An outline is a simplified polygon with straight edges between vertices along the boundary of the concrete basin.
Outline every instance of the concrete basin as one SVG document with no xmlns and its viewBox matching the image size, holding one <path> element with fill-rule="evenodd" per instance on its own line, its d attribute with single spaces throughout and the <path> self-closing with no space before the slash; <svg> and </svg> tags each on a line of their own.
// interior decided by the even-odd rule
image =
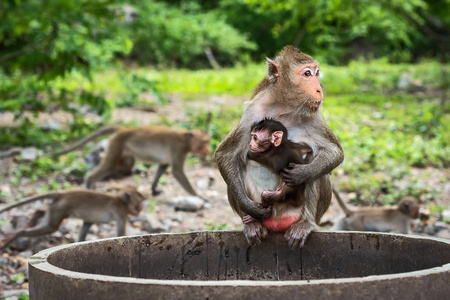
<svg viewBox="0 0 450 300">
<path fill-rule="evenodd" d="M 154 234 L 76 243 L 47 249 L 32 256 L 29 261 L 29 279 L 30 299 L 244 299 L 273 299 L 356 299 L 448 299 L 450 292 L 450 241 L 423 237 L 365 232 L 320 232 L 312 233 L 303 249 L 289 250 L 282 234 L 271 234 L 261 245 L 249 247 L 241 231 L 205 231 L 177 234 Z"/>
</svg>

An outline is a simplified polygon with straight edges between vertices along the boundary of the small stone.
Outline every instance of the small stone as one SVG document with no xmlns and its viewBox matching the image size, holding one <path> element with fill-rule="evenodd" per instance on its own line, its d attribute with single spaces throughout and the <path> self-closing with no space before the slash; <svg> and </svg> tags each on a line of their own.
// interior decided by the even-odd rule
<svg viewBox="0 0 450 300">
<path fill-rule="evenodd" d="M 196 185 L 199 189 L 204 190 L 208 188 L 209 186 L 209 180 L 203 179 L 199 179 L 198 181 L 197 179 Z"/>
<path fill-rule="evenodd" d="M 19 237 L 13 242 L 16 249 L 20 250 L 25 250 L 29 248 L 31 243 L 31 242 L 30 238 L 26 237 Z"/>
<path fill-rule="evenodd" d="M 164 226 L 160 221 L 159 219 L 154 216 L 150 214 L 145 214 L 146 218 L 144 222 L 143 223 L 143 229 L 148 232 L 151 233 L 157 233 L 165 231 L 166 228 Z"/>
<path fill-rule="evenodd" d="M 425 233 L 430 235 L 434 235 L 435 233 L 435 228 L 433 224 L 429 224 L 431 225 L 427 225 L 424 230 Z"/>
<path fill-rule="evenodd" d="M 27 148 L 23 148 L 21 152 L 21 156 L 23 160 L 30 161 L 34 160 L 39 156 L 41 151 L 34 147 L 25 147 Z"/>
<path fill-rule="evenodd" d="M 126 235 L 130 236 L 141 235 L 144 233 L 139 229 L 131 226 L 130 227 L 127 223 L 126 230 Z"/>
<path fill-rule="evenodd" d="M 191 212 L 195 212 L 203 208 L 205 202 L 203 199 L 196 196 L 179 196 L 170 201 L 176 210 L 186 211 Z"/>
<path fill-rule="evenodd" d="M 170 219 L 175 222 L 181 223 L 183 221 L 183 217 L 180 215 L 173 215 L 168 217 L 170 218 Z"/>
<path fill-rule="evenodd" d="M 41 127 L 42 129 L 51 130 L 60 130 L 62 126 L 61 127 L 61 123 L 57 120 L 53 119 L 48 119 Z"/>
<path fill-rule="evenodd" d="M 20 289 L 22 290 L 9 290 L 3 291 L 1 296 L 5 298 L 12 299 L 20 299 L 18 298 L 22 295 L 27 295 L 28 297 L 29 293 L 28 290 L 24 289 Z"/>
<path fill-rule="evenodd" d="M 215 190 L 209 190 L 204 193 L 204 194 L 206 198 L 214 198 L 218 196 L 219 194 L 219 192 Z"/>
<path fill-rule="evenodd" d="M 0 192 L 5 194 L 10 195 L 11 193 L 11 187 L 8 185 L 0 185 Z"/>
<path fill-rule="evenodd" d="M 447 239 L 450 239 L 450 230 L 448 229 L 444 229 L 446 230 L 441 230 L 436 233 L 435 237 Z"/>
<path fill-rule="evenodd" d="M 14 231 L 14 229 L 11 223 L 12 222 L 7 222 L 9 223 L 6 223 L 0 226 L 0 231 L 4 234 L 10 233 L 10 232 Z"/>
<path fill-rule="evenodd" d="M 400 89 L 408 89 L 412 84 L 412 82 L 408 76 L 407 73 L 403 73 L 400 77 L 398 83 L 397 82 L 397 87 Z"/>
<path fill-rule="evenodd" d="M 18 256 L 22 257 L 27 259 L 33 255 L 33 252 L 30 250 L 25 250 L 27 251 L 23 251 L 18 254 Z"/>
<path fill-rule="evenodd" d="M 442 217 L 447 220 L 450 220 L 450 210 L 446 210 L 442 211 Z"/>
<path fill-rule="evenodd" d="M 53 233 L 53 237 L 57 238 L 58 239 L 59 239 L 64 235 L 59 231 L 57 231 Z"/>
<path fill-rule="evenodd" d="M 434 223 L 435 231 L 445 230 L 446 229 L 450 229 L 450 226 L 448 225 L 444 222 L 440 221 L 437 221 Z"/>
<path fill-rule="evenodd" d="M 0 266 L 2 266 L 6 267 L 9 263 L 9 261 L 7 257 L 1 256 L 0 257 Z"/>
</svg>

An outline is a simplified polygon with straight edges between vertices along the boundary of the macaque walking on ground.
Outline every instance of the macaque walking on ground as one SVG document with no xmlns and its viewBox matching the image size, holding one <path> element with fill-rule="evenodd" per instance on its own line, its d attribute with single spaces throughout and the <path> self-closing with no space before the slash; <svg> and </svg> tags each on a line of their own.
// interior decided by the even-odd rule
<svg viewBox="0 0 450 300">
<path fill-rule="evenodd" d="M 206 133 L 198 129 L 194 130 L 178 129 L 162 126 L 150 126 L 144 127 L 128 128 L 116 126 L 102 128 L 86 137 L 67 149 L 54 154 L 54 158 L 82 147 L 90 141 L 104 135 L 111 134 L 106 151 L 105 157 L 101 160 L 99 165 L 94 168 L 87 176 L 85 180 L 85 184 L 86 188 L 92 188 L 93 184 L 110 176 L 117 173 L 126 173 L 127 169 L 132 167 L 134 159 L 146 162 L 159 164 L 155 177 L 152 184 L 152 194 L 155 196 L 162 193 L 156 189 L 160 178 L 165 171 L 171 166 L 173 175 L 185 190 L 192 195 L 196 194 L 184 172 L 184 163 L 189 152 L 205 158 L 209 153 L 209 143 L 210 139 Z"/>
<path fill-rule="evenodd" d="M 84 221 L 79 237 L 79 241 L 85 240 L 87 234 L 92 224 L 97 223 L 106 223 L 112 221 L 116 222 L 118 236 L 125 235 L 127 216 L 129 214 L 137 216 L 142 209 L 142 203 L 145 197 L 133 187 L 126 187 L 121 193 L 115 195 L 88 190 L 71 190 L 56 192 L 50 192 L 45 194 L 29 197 L 19 202 L 7 206 L 0 210 L 1 213 L 20 206 L 44 199 L 50 199 L 54 201 L 44 210 L 39 209 L 35 212 L 28 225 L 20 230 L 7 234 L 5 238 L 0 241 L 0 249 L 5 247 L 19 237 L 34 237 L 52 233 L 56 231 L 64 219 L 69 217 L 80 218 Z"/>
</svg>

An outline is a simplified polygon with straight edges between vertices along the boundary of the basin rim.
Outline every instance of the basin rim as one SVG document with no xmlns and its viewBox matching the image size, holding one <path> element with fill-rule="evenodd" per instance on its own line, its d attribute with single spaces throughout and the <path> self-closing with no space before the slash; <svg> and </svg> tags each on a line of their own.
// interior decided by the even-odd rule
<svg viewBox="0 0 450 300">
<path fill-rule="evenodd" d="M 60 277 L 64 277 L 77 280 L 93 280 L 103 282 L 109 282 L 151 285 L 192 286 L 278 286 L 338 284 L 343 283 L 366 282 L 373 282 L 403 278 L 401 279 L 425 276 L 440 273 L 450 273 L 450 262 L 442 266 L 409 272 L 393 274 L 377 275 L 373 275 L 362 277 L 356 277 L 329 279 L 297 280 L 275 281 L 257 280 L 209 280 L 205 281 L 197 280 L 183 280 L 175 279 L 171 280 L 149 279 L 104 275 L 71 271 L 56 266 L 49 263 L 47 258 L 52 254 L 61 250 L 85 244 L 91 244 L 100 243 L 104 241 L 119 240 L 130 238 L 139 238 L 162 235 L 159 232 L 154 234 L 136 235 L 110 238 L 91 241 L 80 242 L 64 245 L 57 246 L 40 251 L 29 258 L 29 267 Z M 375 236 L 378 235 L 385 235 L 410 239 L 429 240 L 446 244 L 450 247 L 450 240 L 447 240 L 439 238 L 400 234 L 359 231 L 323 231 L 314 233 L 323 235 L 330 234 L 359 234 Z M 165 235 L 183 235 L 188 234 L 225 233 L 229 232 L 234 233 L 241 231 L 228 230 L 226 231 L 197 231 L 181 233 L 162 233 Z"/>
</svg>

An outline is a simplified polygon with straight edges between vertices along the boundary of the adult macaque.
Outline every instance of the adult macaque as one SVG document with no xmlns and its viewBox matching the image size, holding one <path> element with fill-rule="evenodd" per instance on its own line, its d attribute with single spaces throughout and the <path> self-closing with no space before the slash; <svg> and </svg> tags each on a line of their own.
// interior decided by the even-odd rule
<svg viewBox="0 0 450 300">
<path fill-rule="evenodd" d="M 120 179 L 129 176 L 133 174 L 133 168 L 135 163 L 135 159 L 132 153 L 126 150 L 124 150 L 115 165 L 114 172 L 109 176 L 104 179 Z M 91 169 L 95 168 L 96 166 L 100 164 L 101 160 L 105 157 L 105 153 L 108 145 L 108 140 L 104 139 L 95 145 L 91 151 L 86 155 L 84 159 L 88 164 L 92 166 Z"/>
<path fill-rule="evenodd" d="M 105 156 L 101 161 L 87 176 L 85 182 L 86 188 L 91 188 L 95 182 L 106 178 L 119 172 L 126 172 L 130 165 L 134 163 L 130 158 L 146 162 L 159 164 L 155 177 L 152 184 L 152 191 L 153 195 L 157 195 L 161 192 L 156 189 L 159 179 L 171 164 L 173 175 L 186 191 L 192 195 L 196 195 L 183 170 L 185 160 L 189 151 L 204 158 L 209 152 L 209 138 L 207 134 L 200 130 L 196 129 L 191 131 L 184 129 L 178 129 L 162 126 L 127 128 L 116 126 L 102 128 L 81 140 L 71 147 L 55 154 L 54 157 L 70 152 L 83 146 L 88 142 L 103 135 L 112 134 L 109 140 Z"/>
<path fill-rule="evenodd" d="M 256 123 L 251 126 L 251 133 L 250 150 L 247 155 L 248 159 L 253 160 L 269 168 L 278 175 L 284 169 L 288 167 L 289 163 L 304 164 L 308 164 L 314 159 L 311 147 L 303 143 L 294 143 L 287 139 L 287 129 L 282 123 L 272 119 L 266 118 Z M 275 191 L 263 191 L 261 195 L 262 207 L 267 208 L 275 202 L 291 201 L 293 206 L 298 207 L 304 203 L 304 198 L 305 184 L 303 183 L 297 188 L 289 187 L 282 181 Z M 244 223 L 249 223 L 255 221 L 249 214 L 243 218 Z"/>
<path fill-rule="evenodd" d="M 5 238 L 0 241 L 0 249 L 5 247 L 19 237 L 34 237 L 55 232 L 65 218 L 72 217 L 83 219 L 83 225 L 79 237 L 79 241 L 85 240 L 87 234 L 92 224 L 97 223 L 106 223 L 112 221 L 116 222 L 118 236 L 125 235 L 127 217 L 128 213 L 137 216 L 142 209 L 142 203 L 144 196 L 138 192 L 136 188 L 132 187 L 126 187 L 120 194 L 115 195 L 88 190 L 72 190 L 56 192 L 50 192 L 45 194 L 29 197 L 17 203 L 12 204 L 1 209 L 0 214 L 10 209 L 44 199 L 50 199 L 54 201 L 43 211 L 39 209 L 34 214 L 29 224 L 25 227 L 17 231 L 7 234 Z"/>
<path fill-rule="evenodd" d="M 291 46 L 286 46 L 274 60 L 268 60 L 268 74 L 256 87 L 251 99 L 248 103 L 239 123 L 228 135 L 216 150 L 215 156 L 220 171 L 228 187 L 228 198 L 232 207 L 241 217 L 249 215 L 258 221 L 244 224 L 244 233 L 250 245 L 257 244 L 267 235 L 268 230 L 285 232 L 289 247 L 303 246 L 310 232 L 318 228 L 317 224 L 331 203 L 331 187 L 329 173 L 341 163 L 344 156 L 339 142 L 322 117 L 320 108 L 323 101 L 323 94 L 319 79 L 319 64 L 310 56 Z M 278 120 L 287 128 L 290 139 L 296 143 L 304 143 L 311 147 L 314 159 L 310 164 L 290 163 L 290 167 L 282 171 L 282 179 L 288 187 L 299 188 L 304 184 L 304 205 L 296 207 L 290 202 L 273 203 L 272 208 L 261 207 L 261 192 L 275 189 L 280 183 L 280 176 L 269 168 L 248 158 L 247 153 L 251 135 L 250 128 L 253 123 L 265 118 L 272 118 Z M 260 222 L 265 219 L 265 226 Z"/>
<path fill-rule="evenodd" d="M 398 206 L 392 207 L 362 207 L 355 209 L 350 209 L 347 207 L 337 191 L 333 187 L 333 192 L 339 205 L 345 214 L 345 217 L 338 222 L 333 228 L 336 230 L 372 231 L 383 232 L 391 232 L 409 234 L 411 233 L 411 221 L 419 217 L 420 206 L 414 197 L 405 197 L 399 202 Z"/>
</svg>

